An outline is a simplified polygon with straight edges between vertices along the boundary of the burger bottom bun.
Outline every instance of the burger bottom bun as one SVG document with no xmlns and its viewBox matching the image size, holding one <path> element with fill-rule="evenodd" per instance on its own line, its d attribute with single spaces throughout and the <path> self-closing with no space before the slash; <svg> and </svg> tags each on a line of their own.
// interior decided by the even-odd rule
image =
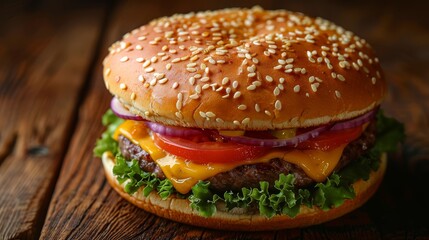
<svg viewBox="0 0 429 240">
<path fill-rule="evenodd" d="M 218 206 L 217 212 L 211 217 L 206 218 L 199 215 L 198 212 L 192 209 L 188 200 L 176 198 L 173 195 L 163 201 L 156 192 L 150 193 L 148 197 L 144 197 L 142 189 L 131 195 L 124 191 L 124 184 L 119 184 L 112 172 L 114 161 L 113 155 L 107 152 L 103 154 L 102 161 L 107 179 L 110 184 L 120 195 L 131 203 L 146 211 L 167 219 L 191 225 L 215 229 L 228 230 L 254 231 L 273 230 L 302 227 L 323 223 L 344 215 L 363 205 L 376 191 L 382 180 L 386 169 L 387 159 L 386 154 L 381 155 L 381 163 L 379 169 L 375 172 L 371 172 L 370 177 L 367 181 L 360 180 L 353 184 L 356 195 L 354 199 L 345 201 L 341 206 L 325 211 L 316 207 L 310 208 L 301 205 L 300 212 L 296 217 L 292 218 L 285 215 L 277 215 L 269 219 L 256 213 L 251 213 L 247 212 L 243 209 L 232 209 L 231 211 L 221 210 L 222 206 Z"/>
</svg>

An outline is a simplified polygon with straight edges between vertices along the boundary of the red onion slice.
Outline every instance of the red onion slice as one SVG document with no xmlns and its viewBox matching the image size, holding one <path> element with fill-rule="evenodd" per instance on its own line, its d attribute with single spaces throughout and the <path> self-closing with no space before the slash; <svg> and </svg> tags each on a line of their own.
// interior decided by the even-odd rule
<svg viewBox="0 0 429 240">
<path fill-rule="evenodd" d="M 111 101 L 110 106 L 115 115 L 123 119 L 133 120 L 138 121 L 140 121 L 145 120 L 140 116 L 136 115 L 128 111 L 116 97 L 113 97 Z"/>
<path fill-rule="evenodd" d="M 336 131 L 353 128 L 360 126 L 374 119 L 375 115 L 377 110 L 373 110 L 361 116 L 348 120 L 336 123 L 330 130 L 331 131 Z"/>
<path fill-rule="evenodd" d="M 312 138 L 319 136 L 323 132 L 329 129 L 331 125 L 324 125 L 326 126 L 319 127 L 312 130 L 288 139 L 261 139 L 242 136 L 233 137 L 229 136 L 223 136 L 224 138 L 229 140 L 233 142 L 250 145 L 260 146 L 267 147 L 275 147 L 296 146 L 300 143 Z"/>
<path fill-rule="evenodd" d="M 180 137 L 184 137 L 184 138 L 192 136 L 201 135 L 205 134 L 206 133 L 202 130 L 193 128 L 187 128 L 171 126 L 168 126 L 158 123 L 147 121 L 146 124 L 153 132 L 163 135 L 167 136 Z"/>
</svg>

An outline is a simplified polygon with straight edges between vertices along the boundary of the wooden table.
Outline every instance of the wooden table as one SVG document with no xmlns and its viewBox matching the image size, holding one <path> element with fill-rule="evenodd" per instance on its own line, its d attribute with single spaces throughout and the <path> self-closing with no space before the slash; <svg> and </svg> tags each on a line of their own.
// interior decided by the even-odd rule
<svg viewBox="0 0 429 240">
<path fill-rule="evenodd" d="M 326 239 L 429 238 L 429 179 L 429 24 L 426 7 L 418 1 L 402 1 L 383 3 L 368 1 L 274 1 L 176 1 L 168 4 L 164 1 L 114 1 L 102 2 L 72 1 L 61 3 L 53 1 L 29 1 L 21 0 L 0 4 L 0 225 L 0 239 L 119 239 L 300 239 Z M 285 8 L 329 19 L 367 39 L 377 51 L 389 82 L 390 94 L 383 105 L 386 112 L 405 123 L 408 137 L 404 146 L 391 156 L 386 177 L 377 194 L 360 209 L 332 222 L 308 228 L 269 232 L 246 233 L 242 232 L 223 232 L 192 227 L 162 219 L 138 209 L 119 197 L 106 182 L 100 160 L 93 157 L 92 150 L 95 142 L 103 130 L 100 122 L 101 116 L 108 107 L 110 96 L 103 84 L 101 61 L 107 53 L 108 46 L 128 31 L 154 18 L 175 13 L 238 6 L 251 6 L 256 4 L 269 8 Z"/>
</svg>

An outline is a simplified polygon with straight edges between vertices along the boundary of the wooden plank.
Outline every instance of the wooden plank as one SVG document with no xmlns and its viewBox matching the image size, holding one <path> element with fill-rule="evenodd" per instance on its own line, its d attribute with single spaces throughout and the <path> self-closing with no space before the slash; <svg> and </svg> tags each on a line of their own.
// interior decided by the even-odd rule
<svg viewBox="0 0 429 240">
<path fill-rule="evenodd" d="M 103 84 L 101 77 L 101 62 L 107 52 L 102 52 L 93 71 L 91 86 L 80 110 L 77 128 L 66 156 L 42 232 L 41 239 L 91 239 L 113 239 L 120 238 L 135 239 L 257 239 L 367 239 L 416 237 L 429 235 L 427 223 L 424 218 L 429 209 L 423 204 L 429 200 L 424 185 L 428 167 L 428 155 L 423 145 L 414 146 L 408 142 L 403 153 L 392 157 L 386 178 L 378 193 L 363 207 L 337 220 L 324 224 L 307 228 L 268 232 L 249 233 L 208 230 L 172 222 L 147 213 L 133 206 L 120 198 L 106 182 L 100 161 L 91 155 L 95 140 L 100 136 L 102 129 L 100 122 L 101 116 L 107 108 L 110 97 Z M 392 93 L 384 105 L 389 112 L 412 126 L 408 131 L 412 138 L 419 135 L 426 143 L 428 138 L 420 129 L 428 129 L 428 122 L 419 118 L 427 119 L 428 109 L 427 85 L 423 82 L 428 73 L 427 69 L 413 75 L 409 68 L 418 61 L 412 59 L 404 64 L 404 68 L 397 68 L 397 63 L 389 62 L 391 52 L 403 44 L 399 41 L 395 42 L 387 35 L 377 34 L 385 25 L 377 25 L 378 19 L 370 16 L 380 9 L 382 3 L 374 3 L 369 6 L 362 6 L 357 3 L 346 4 L 340 1 L 330 6 L 315 0 L 308 3 L 275 1 L 275 6 L 309 13 L 315 16 L 324 16 L 358 33 L 371 42 L 375 42 L 377 51 L 381 53 L 380 57 L 387 60 L 386 71 Z M 161 3 L 146 3 L 134 1 L 121 1 L 111 19 L 103 49 L 116 40 L 124 33 L 147 22 L 153 18 L 178 12 L 230 6 L 228 1 L 201 2 L 179 1 L 169 4 L 168 8 Z M 424 46 L 418 46 L 419 39 L 415 44 L 414 54 L 425 50 Z M 411 206 L 409 202 L 416 199 L 418 204 Z M 388 8 L 382 15 L 387 16 L 391 13 Z M 418 99 L 425 99 L 426 103 L 416 103 Z M 411 28 L 418 36 L 426 36 Z M 373 30 L 367 26 L 377 26 Z M 270 3 L 263 6 L 269 9 Z"/>
<path fill-rule="evenodd" d="M 102 20 L 102 9 L 80 11 L 79 17 L 75 14 L 63 16 L 51 16 L 45 12 L 37 12 L 22 18 L 18 17 L 15 25 L 5 31 L 1 42 L 9 47 L 0 53 L 0 129 L 2 129 L 0 137 L 0 193 L 0 239 L 19 239 L 37 238 L 41 230 L 62 160 L 69 139 L 80 94 L 85 84 L 85 79 L 93 56 Z"/>
</svg>

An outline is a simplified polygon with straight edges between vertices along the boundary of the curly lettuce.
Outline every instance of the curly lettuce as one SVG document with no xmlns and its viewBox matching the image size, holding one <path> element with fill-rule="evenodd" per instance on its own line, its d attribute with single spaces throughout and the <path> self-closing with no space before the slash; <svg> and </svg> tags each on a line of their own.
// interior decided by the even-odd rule
<svg viewBox="0 0 429 240">
<path fill-rule="evenodd" d="M 377 115 L 377 137 L 374 145 L 367 153 L 351 163 L 340 171 L 331 175 L 325 182 L 317 184 L 309 188 L 298 188 L 294 187 L 295 177 L 291 174 L 280 174 L 279 179 L 274 183 L 274 187 L 270 189 L 269 182 L 261 181 L 258 188 L 242 188 L 240 192 L 228 191 L 222 194 L 213 193 L 210 189 L 210 181 L 199 181 L 192 189 L 190 193 L 184 196 L 176 192 L 171 182 L 167 179 L 161 180 L 154 175 L 141 170 L 137 160 L 126 161 L 119 151 L 117 143 L 111 136 L 118 125 L 123 121 L 116 116 L 109 110 L 103 117 L 103 124 L 108 128 L 97 142 L 94 152 L 96 156 L 100 156 L 105 151 L 109 151 L 116 155 L 116 161 L 113 172 L 119 182 L 125 184 L 125 192 L 132 194 L 142 187 L 145 196 L 155 190 L 164 199 L 173 194 L 182 197 L 187 197 L 192 208 L 197 210 L 201 216 L 209 217 L 216 213 L 217 209 L 216 205 L 219 201 L 225 203 L 227 209 L 257 207 L 261 215 L 271 218 L 275 215 L 286 215 L 293 217 L 298 214 L 301 204 L 310 207 L 317 206 L 325 211 L 343 204 L 345 200 L 354 198 L 355 194 L 352 184 L 359 179 L 368 180 L 370 172 L 378 169 L 382 152 L 394 152 L 398 144 L 403 141 L 405 137 L 403 125 L 394 119 L 385 116 L 381 110 Z"/>
</svg>

